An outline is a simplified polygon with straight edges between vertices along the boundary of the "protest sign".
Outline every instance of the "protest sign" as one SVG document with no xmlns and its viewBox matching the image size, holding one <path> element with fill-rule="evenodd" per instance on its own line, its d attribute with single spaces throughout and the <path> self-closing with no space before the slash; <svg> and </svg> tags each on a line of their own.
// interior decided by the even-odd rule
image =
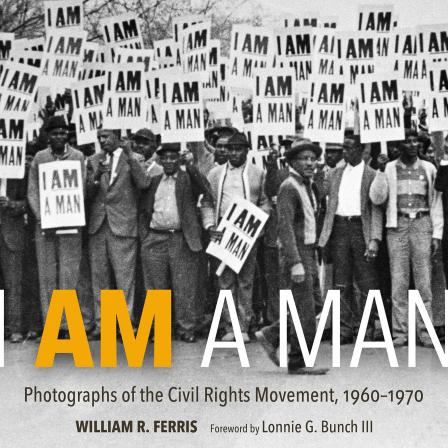
<svg viewBox="0 0 448 448">
<path fill-rule="evenodd" d="M 185 74 L 181 73 L 172 73 L 161 78 L 161 137 L 163 143 L 178 142 L 192 142 L 203 141 L 204 135 L 203 102 L 202 97 L 202 79 L 198 74 L 192 73 Z"/>
<path fill-rule="evenodd" d="M 85 226 L 85 220 L 83 184 L 81 162 L 72 160 L 63 160 L 39 164 L 39 197 L 40 203 L 41 225 L 42 229 L 52 229 Z"/>
<path fill-rule="evenodd" d="M 389 33 L 399 25 L 397 19 L 394 15 L 394 6 L 390 4 L 388 5 L 360 5 L 358 11 L 358 31 L 374 31 L 378 33 Z"/>
<path fill-rule="evenodd" d="M 71 30 L 69 34 L 65 29 L 53 29 L 47 37 L 42 73 L 42 85 L 48 86 L 54 91 L 63 90 L 69 86 L 70 84 L 78 79 L 78 74 L 81 68 L 84 55 L 84 46 L 88 32 L 76 29 Z"/>
<path fill-rule="evenodd" d="M 8 33 L 0 32 L 0 76 L 1 76 L 5 64 L 10 58 L 13 53 L 12 50 L 14 45 L 15 50 L 14 39 L 14 33 Z"/>
<path fill-rule="evenodd" d="M 276 29 L 275 33 L 277 45 L 276 49 L 277 53 L 275 60 L 280 67 L 291 67 L 295 69 L 296 91 L 299 92 L 307 91 L 309 87 L 309 80 L 312 72 L 313 50 L 313 29 L 309 27 L 294 27 L 290 28 L 284 28 Z"/>
<path fill-rule="evenodd" d="M 30 50 L 37 51 L 45 51 L 45 40 L 44 38 L 40 38 L 28 39 L 24 38 L 22 39 L 18 39 L 14 41 L 14 49 L 13 56 L 15 56 L 17 50 L 18 51 L 26 51 Z"/>
<path fill-rule="evenodd" d="M 41 69 L 30 65 L 22 64 L 15 62 L 9 62 L 6 66 L 0 78 L 0 115 L 3 117 L 8 116 L 28 118 L 27 117 L 32 107 L 39 83 Z"/>
<path fill-rule="evenodd" d="M 27 50 L 23 51 L 24 50 L 19 50 L 14 52 L 14 58 L 10 59 L 21 64 L 29 65 L 31 66 L 40 68 L 42 66 L 42 62 L 44 58 L 44 52 L 42 51 Z"/>
<path fill-rule="evenodd" d="M 448 61 L 448 24 L 442 24 L 438 25 L 421 25 L 416 28 L 419 33 L 421 33 L 424 45 L 423 54 L 426 58 L 427 62 L 434 64 L 440 63 L 438 64 L 446 65 Z"/>
<path fill-rule="evenodd" d="M 179 40 L 181 51 L 181 62 L 184 73 L 202 72 L 207 76 L 209 58 L 211 35 L 211 21 L 208 20 L 203 22 L 192 25 L 184 29 L 179 32 Z"/>
<path fill-rule="evenodd" d="M 7 178 L 13 178 L 20 179 L 24 177 L 25 171 L 26 136 L 25 127 L 26 122 L 24 118 L 20 117 L 5 117 L 0 113 L 0 177 Z"/>
<path fill-rule="evenodd" d="M 321 17 L 318 12 L 307 12 L 303 13 L 300 17 L 286 18 L 282 20 L 284 28 L 299 27 L 326 28 L 336 28 L 337 24 L 338 16 L 329 16 Z"/>
<path fill-rule="evenodd" d="M 358 31 L 356 32 L 337 32 L 338 44 L 338 57 L 343 67 L 344 75 L 348 76 L 349 83 L 348 90 L 348 95 L 351 96 L 355 94 L 355 86 L 358 75 L 365 74 L 372 74 L 375 70 L 375 64 L 379 58 L 386 58 L 389 54 L 390 35 L 379 35 L 375 32 L 371 31 Z"/>
<path fill-rule="evenodd" d="M 252 149 L 248 154 L 249 161 L 263 170 L 267 170 L 269 162 L 268 159 L 269 158 L 271 149 L 278 151 L 278 156 L 276 161 L 278 169 L 283 169 L 286 165 L 286 161 L 284 157 L 284 143 L 285 135 L 270 135 L 266 133 L 262 134 L 257 134 L 251 130 L 247 132 L 248 140 Z"/>
<path fill-rule="evenodd" d="M 318 27 L 320 20 L 318 11 L 305 11 L 300 16 L 288 17 L 283 19 L 283 24 L 285 28 L 300 27 Z"/>
<path fill-rule="evenodd" d="M 226 78 L 228 74 L 228 58 L 222 58 L 221 56 L 220 60 L 218 74 L 218 98 L 209 98 L 206 102 L 206 106 L 212 116 L 212 118 L 218 120 L 222 120 L 230 118 L 229 100 L 230 98 L 229 91 L 227 87 Z"/>
<path fill-rule="evenodd" d="M 160 88 L 161 81 L 160 76 L 165 70 L 156 70 L 145 73 L 145 79 L 147 102 L 146 123 L 145 127 L 152 130 L 153 133 L 158 134 L 162 133 L 160 125 L 161 121 L 161 111 Z"/>
<path fill-rule="evenodd" d="M 399 29 L 394 34 L 394 52 L 396 57 L 394 69 L 402 79 L 402 88 L 407 91 L 415 91 L 428 93 L 429 87 L 427 62 L 424 53 L 424 48 L 423 33 L 414 28 L 408 29 Z"/>
<path fill-rule="evenodd" d="M 256 69 L 266 67 L 271 67 L 275 50 L 274 45 L 274 36 L 270 29 L 259 27 L 252 27 L 245 25 L 234 25 L 231 34 L 231 40 L 228 84 L 230 89 L 237 90 L 244 92 L 252 92 L 254 87 L 254 78 Z"/>
<path fill-rule="evenodd" d="M 144 63 L 134 63 L 132 64 L 114 64 L 112 71 L 108 72 L 107 91 L 104 99 L 105 107 L 105 113 L 103 117 L 103 126 L 107 129 L 130 129 L 135 127 L 140 128 L 144 126 L 146 113 L 146 104 L 144 88 Z"/>
<path fill-rule="evenodd" d="M 448 70 L 444 67 L 438 64 L 431 69 L 429 74 L 430 88 L 428 99 L 427 117 L 428 127 L 430 132 L 444 131 L 448 130 Z"/>
<path fill-rule="evenodd" d="M 277 68 L 275 69 L 263 69 L 258 71 L 255 77 L 255 94 L 253 100 L 253 125 L 252 129 L 255 134 L 293 134 L 295 130 L 295 99 L 293 90 L 295 77 L 293 68 Z"/>
<path fill-rule="evenodd" d="M 181 59 L 180 48 L 179 44 L 172 39 L 162 39 L 154 42 L 155 57 L 160 69 L 161 68 L 168 68 L 181 65 Z"/>
<path fill-rule="evenodd" d="M 247 200 L 242 198 L 236 198 L 227 210 L 217 229 L 218 231 L 222 231 L 223 235 L 219 243 L 212 241 L 209 245 L 206 252 L 222 261 L 226 265 L 231 268 L 234 272 L 239 273 L 268 218 L 270 216 Z"/>
<path fill-rule="evenodd" d="M 315 30 L 314 31 L 315 42 L 313 52 L 312 66 L 313 70 L 312 75 L 329 75 L 329 76 L 342 74 L 342 68 L 337 52 L 337 40 L 335 30 L 331 29 L 320 28 Z"/>
<path fill-rule="evenodd" d="M 270 154 L 270 150 L 258 150 L 253 152 L 250 152 L 248 156 L 250 161 L 255 165 L 261 169 L 265 171 L 269 168 L 267 167 L 271 165 L 269 161 Z M 276 163 L 278 169 L 286 169 L 288 165 L 286 158 L 284 156 L 284 152 L 282 151 L 280 156 L 277 158 Z"/>
<path fill-rule="evenodd" d="M 248 97 L 247 95 L 243 95 L 236 93 L 232 90 L 229 94 L 228 106 L 228 111 L 230 115 L 230 119 L 233 126 L 241 130 L 244 126 L 243 107 L 243 103 Z"/>
<path fill-rule="evenodd" d="M 106 47 L 108 57 L 111 57 L 110 61 L 113 61 L 114 55 L 114 48 L 118 47 L 122 47 L 134 49 L 143 49 L 143 40 L 140 28 L 138 17 L 136 14 L 129 13 L 118 16 L 107 17 L 100 20 L 100 26 L 103 33 L 103 37 Z"/>
<path fill-rule="evenodd" d="M 99 45 L 98 43 L 86 41 L 84 45 L 83 65 L 85 63 L 93 63 L 96 61 L 96 57 L 99 49 Z"/>
<path fill-rule="evenodd" d="M 153 49 L 136 49 L 120 48 L 122 47 L 115 49 L 115 62 L 123 64 L 127 63 L 131 63 L 142 62 L 144 65 L 144 71 L 147 72 L 154 69 L 158 68 L 158 65 L 155 60 L 155 54 Z"/>
<path fill-rule="evenodd" d="M 213 99 L 218 100 L 220 96 L 220 85 L 221 81 L 220 76 L 220 63 L 221 59 L 220 52 L 220 40 L 214 39 L 216 40 L 210 40 L 210 44 L 208 56 L 208 78 L 207 82 L 203 83 L 203 95 L 204 101 L 212 100 Z"/>
<path fill-rule="evenodd" d="M 373 79 L 370 75 L 359 76 L 358 82 L 359 88 L 358 94 L 359 106 L 359 122 L 361 143 L 380 142 L 399 140 L 404 140 L 404 122 L 403 118 L 404 110 L 402 104 L 402 93 L 399 77 L 388 74 L 383 75 L 376 75 Z"/>
<path fill-rule="evenodd" d="M 105 88 L 107 80 L 107 76 L 103 76 L 72 84 L 71 88 L 74 108 L 72 119 L 76 127 L 77 139 L 77 143 L 81 145 L 90 143 L 94 143 L 97 139 L 97 130 L 102 127 L 104 108 L 104 104 Z"/>
<path fill-rule="evenodd" d="M 174 17 L 172 20 L 172 24 L 173 38 L 175 43 L 181 42 L 180 34 L 182 30 L 186 29 L 190 26 L 203 22 L 203 16 L 199 15 L 186 15 L 178 17 Z"/>
<path fill-rule="evenodd" d="M 77 28 L 82 30 L 84 26 L 83 0 L 52 0 L 50 1 L 44 1 L 45 28 L 47 35 L 55 28 L 61 29 L 63 28 L 67 30 L 70 29 Z"/>
<path fill-rule="evenodd" d="M 346 78 L 340 75 L 334 76 L 323 76 L 317 77 L 312 81 L 311 86 L 309 102 L 307 106 L 307 112 L 304 117 L 303 122 L 305 127 L 304 132 L 304 137 L 314 141 L 325 143 L 342 143 L 344 138 L 346 102 Z"/>
</svg>

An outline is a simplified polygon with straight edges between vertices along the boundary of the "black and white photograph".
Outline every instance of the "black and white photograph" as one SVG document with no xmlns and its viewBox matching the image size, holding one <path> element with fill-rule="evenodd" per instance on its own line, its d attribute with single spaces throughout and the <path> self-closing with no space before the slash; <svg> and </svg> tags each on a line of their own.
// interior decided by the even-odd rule
<svg viewBox="0 0 448 448">
<path fill-rule="evenodd" d="M 442 0 L 196 0 L 0 0 L 0 447 L 116 447 L 414 447 L 445 446 L 448 430 L 448 355 L 445 341 L 448 291 L 448 2 Z"/>
</svg>

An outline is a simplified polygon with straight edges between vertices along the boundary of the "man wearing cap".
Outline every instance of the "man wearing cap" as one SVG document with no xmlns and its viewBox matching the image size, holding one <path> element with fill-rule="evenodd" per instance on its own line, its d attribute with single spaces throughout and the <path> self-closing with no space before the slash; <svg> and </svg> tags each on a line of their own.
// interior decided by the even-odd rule
<svg viewBox="0 0 448 448">
<path fill-rule="evenodd" d="M 431 258 L 436 256 L 440 248 L 444 224 L 441 193 L 435 190 L 436 169 L 431 163 L 418 158 L 418 134 L 412 130 L 406 130 L 405 139 L 399 143 L 400 158 L 387 164 L 387 157 L 383 155 L 378 158 L 378 171 L 369 191 L 373 204 L 386 204 L 386 217 L 387 239 L 391 269 L 392 291 L 392 321 L 395 346 L 407 345 L 408 333 L 408 291 L 410 284 L 410 267 L 412 267 L 415 288 L 419 291 L 429 316 L 432 316 Z M 427 330 L 419 313 L 417 313 L 417 334 L 423 346 L 432 346 Z"/>
<path fill-rule="evenodd" d="M 82 153 L 68 145 L 68 128 L 63 117 L 59 116 L 53 116 L 48 121 L 46 125 L 49 147 L 38 152 L 31 164 L 29 175 L 28 190 L 28 202 L 37 220 L 36 231 L 36 248 L 38 263 L 40 295 L 43 319 L 45 320 L 53 290 L 58 289 L 76 289 L 78 280 L 82 250 L 81 231 L 69 234 L 59 234 L 54 230 L 42 230 L 40 223 L 41 219 L 39 183 L 39 165 L 50 162 L 75 160 L 80 162 L 83 179 L 85 183 L 85 170 L 84 157 Z M 63 335 L 66 331 L 66 324 L 64 320 L 60 327 Z"/>
<path fill-rule="evenodd" d="M 164 173 L 152 178 L 151 186 L 142 193 L 139 221 L 144 280 L 146 289 L 169 289 L 173 290 L 174 314 L 178 334 L 184 342 L 196 342 L 195 331 L 198 322 L 196 297 L 199 262 L 199 253 L 202 249 L 201 238 L 201 227 L 197 214 L 198 195 L 204 194 L 203 203 L 209 202 L 208 207 L 212 207 L 210 192 L 206 181 L 193 164 L 186 164 L 186 171 L 180 170 L 180 143 L 165 143 L 157 151 Z"/>
<path fill-rule="evenodd" d="M 163 171 L 162 167 L 158 162 L 156 153 L 157 145 L 157 140 L 155 135 L 148 129 L 144 128 L 139 130 L 133 135 L 132 139 L 134 143 L 134 151 L 144 157 L 146 169 L 147 173 L 151 176 L 154 176 L 162 173 Z"/>
<path fill-rule="evenodd" d="M 344 141 L 343 148 L 343 155 L 346 165 L 332 170 L 325 184 L 324 194 L 328 195 L 327 206 L 322 230 L 319 241 L 319 246 L 328 250 L 334 263 L 333 269 L 334 277 L 334 288 L 341 290 L 341 344 L 352 343 L 354 335 L 354 323 L 351 291 L 354 279 L 361 292 L 361 302 L 358 307 L 363 311 L 369 290 L 378 288 L 377 275 L 375 262 L 378 252 L 378 245 L 382 238 L 382 213 L 381 208 L 373 204 L 369 197 L 369 190 L 375 176 L 375 171 L 365 164 L 362 158 L 363 149 L 358 136 L 347 136 Z M 366 340 L 373 340 L 374 322 L 373 314 L 369 321 Z"/>
<path fill-rule="evenodd" d="M 321 148 L 313 143 L 305 141 L 295 141 L 285 155 L 289 164 L 289 175 L 280 187 L 277 200 L 278 224 L 278 234 L 280 246 L 280 289 L 291 289 L 303 330 L 308 350 L 313 346 L 316 329 L 316 319 L 314 293 L 314 279 L 317 274 L 316 246 L 317 234 L 316 216 L 319 208 L 319 194 L 315 185 L 312 181 L 317 160 L 321 154 Z M 292 374 L 315 375 L 321 375 L 327 372 L 327 368 L 306 367 L 295 328 L 291 321 L 288 322 L 290 337 L 290 351 L 288 357 L 288 373 Z M 278 321 L 255 334 L 270 358 L 275 364 L 279 365 L 276 351 L 279 345 L 279 323 Z"/>
<path fill-rule="evenodd" d="M 90 157 L 87 166 L 87 184 L 89 219 L 88 226 L 90 255 L 92 274 L 92 281 L 96 327 L 92 334 L 92 339 L 99 339 L 100 313 L 100 291 L 104 289 L 113 289 L 113 277 L 117 288 L 124 291 L 128 307 L 129 314 L 132 316 L 134 302 L 135 274 L 138 229 L 137 225 L 139 189 L 148 187 L 150 181 L 136 155 L 130 149 L 128 145 L 120 145 L 120 140 L 117 132 L 112 130 L 98 130 L 98 138 L 102 151 Z"/>
<path fill-rule="evenodd" d="M 226 164 L 213 168 L 208 175 L 215 205 L 214 216 L 214 221 L 205 223 L 211 236 L 219 238 L 219 235 L 215 234 L 217 225 L 234 199 L 240 197 L 249 200 L 264 211 L 269 214 L 270 210 L 270 204 L 265 192 L 264 172 L 247 161 L 249 145 L 245 135 L 239 132 L 235 132 L 227 140 L 226 144 L 227 148 L 228 160 Z M 253 317 L 252 300 L 252 295 L 256 261 L 256 246 L 255 244 L 239 274 L 227 267 L 219 278 L 219 288 L 232 290 L 234 300 L 237 305 L 237 310 L 239 321 L 245 342 L 249 342 L 248 330 Z M 230 317 L 225 307 L 224 316 L 225 334 L 222 340 L 227 341 L 234 340 Z"/>
</svg>

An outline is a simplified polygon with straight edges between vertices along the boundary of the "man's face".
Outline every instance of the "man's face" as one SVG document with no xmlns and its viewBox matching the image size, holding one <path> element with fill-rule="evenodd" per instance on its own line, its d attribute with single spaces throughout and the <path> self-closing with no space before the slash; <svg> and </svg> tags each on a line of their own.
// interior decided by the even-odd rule
<svg viewBox="0 0 448 448">
<path fill-rule="evenodd" d="M 350 164 L 355 165 L 361 161 L 362 150 L 356 144 L 355 140 L 351 139 L 346 139 L 344 140 L 343 149 L 343 157 L 346 162 Z"/>
<path fill-rule="evenodd" d="M 111 130 L 99 130 L 97 136 L 98 134 L 98 139 L 101 149 L 105 152 L 110 154 L 111 153 L 119 146 L 119 140 L 115 133 Z"/>
<path fill-rule="evenodd" d="M 396 144 L 390 144 L 392 145 L 388 145 L 387 149 L 388 153 L 388 158 L 392 161 L 398 159 L 400 155 L 400 153 L 399 149 Z"/>
<path fill-rule="evenodd" d="M 307 178 L 311 178 L 313 177 L 317 162 L 316 156 L 314 152 L 310 150 L 306 150 L 300 152 L 290 163 L 293 169 L 299 173 L 302 177 Z"/>
<path fill-rule="evenodd" d="M 435 161 L 435 148 L 431 145 L 430 145 L 427 150 L 427 152 L 426 154 L 429 160 L 433 162 Z"/>
<path fill-rule="evenodd" d="M 62 128 L 53 128 L 48 134 L 48 142 L 53 151 L 62 151 L 64 148 L 68 140 L 68 133 L 66 129 Z"/>
<path fill-rule="evenodd" d="M 342 151 L 338 150 L 327 149 L 325 153 L 325 161 L 327 165 L 331 168 L 334 168 L 337 164 L 342 158 Z"/>
<path fill-rule="evenodd" d="M 220 165 L 222 165 L 227 162 L 228 158 L 228 155 L 226 146 L 224 145 L 218 144 L 215 149 L 214 158 L 215 162 L 219 164 Z"/>
<path fill-rule="evenodd" d="M 247 154 L 248 150 L 245 146 L 237 145 L 233 145 L 228 147 L 227 151 L 228 159 L 231 165 L 235 167 L 239 167 L 241 166 L 246 162 L 247 158 Z"/>
<path fill-rule="evenodd" d="M 135 145 L 134 148 L 135 152 L 140 154 L 147 160 L 153 155 L 156 149 L 156 145 L 155 141 L 139 137 L 136 137 L 134 140 Z"/>
<path fill-rule="evenodd" d="M 419 145 L 418 138 L 415 136 L 408 136 L 405 141 L 400 144 L 400 151 L 402 156 L 409 158 L 413 158 L 417 157 L 418 153 Z"/>
<path fill-rule="evenodd" d="M 180 156 L 179 152 L 175 151 L 165 151 L 159 154 L 159 161 L 162 166 L 164 170 L 165 174 L 170 175 L 174 174 L 178 171 L 180 163 Z"/>
</svg>

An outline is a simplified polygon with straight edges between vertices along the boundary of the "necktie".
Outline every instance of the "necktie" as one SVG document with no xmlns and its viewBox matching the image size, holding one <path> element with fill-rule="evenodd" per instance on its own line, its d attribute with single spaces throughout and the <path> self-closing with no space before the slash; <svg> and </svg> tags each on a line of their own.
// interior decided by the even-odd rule
<svg viewBox="0 0 448 448">
<path fill-rule="evenodd" d="M 110 185 L 112 182 L 114 178 L 114 163 L 113 165 L 114 158 L 114 154 L 113 151 L 110 155 L 110 159 L 109 164 L 110 168 L 109 175 L 109 179 L 108 184 Z"/>
</svg>

